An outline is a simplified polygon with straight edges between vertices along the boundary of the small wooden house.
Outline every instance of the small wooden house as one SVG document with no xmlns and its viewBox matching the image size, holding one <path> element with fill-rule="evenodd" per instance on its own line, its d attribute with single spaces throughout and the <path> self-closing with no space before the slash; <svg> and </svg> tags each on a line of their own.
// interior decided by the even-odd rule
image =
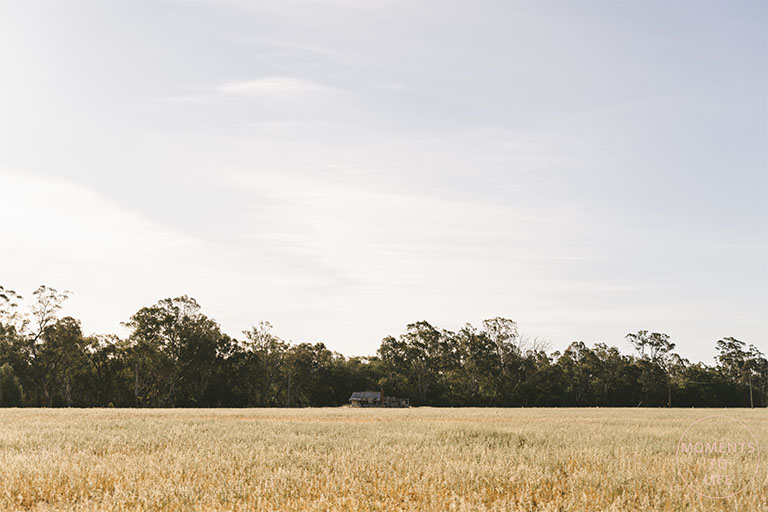
<svg viewBox="0 0 768 512">
<path fill-rule="evenodd" d="M 383 391 L 357 391 L 352 393 L 349 400 L 350 406 L 355 407 L 374 407 L 397 408 L 404 408 L 410 406 L 408 398 L 402 398 L 388 397 L 384 395 Z"/>
<path fill-rule="evenodd" d="M 376 391 L 357 391 L 353 392 L 349 400 L 350 405 L 354 407 L 381 407 L 383 393 Z"/>
</svg>

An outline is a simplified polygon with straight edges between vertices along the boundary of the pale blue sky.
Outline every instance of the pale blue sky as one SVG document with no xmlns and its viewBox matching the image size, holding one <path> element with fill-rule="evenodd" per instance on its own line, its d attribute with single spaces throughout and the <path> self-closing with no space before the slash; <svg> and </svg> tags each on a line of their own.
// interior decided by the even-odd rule
<svg viewBox="0 0 768 512">
<path fill-rule="evenodd" d="M 732 335 L 768 351 L 768 157 L 768 5 L 764 2 L 578 2 L 443 2 L 323 0 L 307 1 L 90 1 L 46 2 L 0 0 L 0 284 L 29 293 L 41 282 L 75 291 L 66 312 L 82 319 L 86 332 L 122 331 L 118 324 L 139 308 L 167 296 L 190 293 L 233 335 L 261 320 L 271 320 L 279 336 L 296 341 L 320 341 L 348 355 L 373 353 L 384 335 L 401 333 L 406 323 L 424 319 L 449 330 L 496 315 L 517 319 L 522 333 L 549 339 L 554 350 L 574 341 L 605 342 L 629 351 L 623 335 L 641 329 L 668 332 L 686 358 L 711 362 L 716 339 Z"/>
</svg>

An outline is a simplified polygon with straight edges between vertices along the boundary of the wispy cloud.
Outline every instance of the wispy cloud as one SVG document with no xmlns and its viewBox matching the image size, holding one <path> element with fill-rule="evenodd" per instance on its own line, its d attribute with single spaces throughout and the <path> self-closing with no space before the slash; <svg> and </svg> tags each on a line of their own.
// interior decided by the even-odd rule
<svg viewBox="0 0 768 512">
<path fill-rule="evenodd" d="M 310 54 L 324 57 L 336 54 L 336 52 L 326 47 L 315 44 L 306 44 L 301 42 L 287 41 L 271 39 L 264 39 L 263 41 L 270 46 L 285 52 L 291 52 L 297 54 Z"/>
<path fill-rule="evenodd" d="M 230 310 L 237 304 L 247 303 L 270 318 L 280 318 L 276 312 L 269 313 L 270 305 L 242 292 L 260 287 L 285 295 L 286 300 L 322 287 L 337 286 L 337 278 L 318 266 L 284 258 L 279 246 L 237 249 L 185 234 L 165 224 L 161 224 L 105 198 L 89 189 L 65 180 L 39 177 L 0 166 L 0 189 L 6 193 L 0 204 L 0 219 L 13 219 L 13 222 L 0 222 L 0 238 L 15 241 L 0 250 L 1 284 L 27 290 L 41 282 L 60 288 L 73 288 L 77 294 L 68 303 L 64 313 L 82 318 L 87 332 L 99 331 L 112 332 L 137 308 L 163 297 L 189 293 L 201 300 L 214 315 L 235 333 L 255 320 L 227 322 Z"/>
<path fill-rule="evenodd" d="M 305 101 L 322 100 L 326 102 L 338 97 L 341 89 L 287 76 L 268 76 L 250 80 L 225 83 L 211 87 L 201 88 L 200 92 L 167 97 L 159 100 L 163 102 L 184 103 L 194 103 L 213 102 L 224 97 L 284 102 L 289 101 Z"/>
<path fill-rule="evenodd" d="M 280 76 L 272 76 L 246 81 L 225 84 L 215 88 L 216 92 L 227 94 L 252 96 L 261 97 L 277 97 L 316 94 L 334 93 L 336 89 L 315 83 L 290 77 Z"/>
</svg>

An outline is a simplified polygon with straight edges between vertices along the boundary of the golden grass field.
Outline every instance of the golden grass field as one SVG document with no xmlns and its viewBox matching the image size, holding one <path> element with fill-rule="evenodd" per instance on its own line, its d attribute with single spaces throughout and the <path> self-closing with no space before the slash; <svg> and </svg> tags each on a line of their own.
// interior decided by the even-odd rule
<svg viewBox="0 0 768 512">
<path fill-rule="evenodd" d="M 365 409 L 331 408 L 323 409 L 209 410 L 66 410 L 16 409 L 0 410 L 0 510 L 281 510 L 292 511 L 381 510 L 660 511 L 768 511 L 768 485 L 764 455 L 768 448 L 768 410 L 546 409 Z M 715 413 L 739 418 L 753 432 L 762 453 L 748 455 L 741 463 L 759 468 L 756 479 L 736 496 L 724 499 L 706 498 L 689 489 L 677 474 L 675 455 L 679 438 L 692 422 Z"/>
</svg>

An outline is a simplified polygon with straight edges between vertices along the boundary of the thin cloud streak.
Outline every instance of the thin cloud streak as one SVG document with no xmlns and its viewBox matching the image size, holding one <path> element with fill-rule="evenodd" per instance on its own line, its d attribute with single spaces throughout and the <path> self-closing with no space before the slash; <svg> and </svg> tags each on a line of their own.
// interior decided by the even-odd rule
<svg viewBox="0 0 768 512">
<path fill-rule="evenodd" d="M 269 97 L 272 96 L 283 97 L 288 96 L 310 94 L 335 92 L 335 89 L 314 83 L 294 78 L 281 76 L 272 76 L 246 81 L 227 84 L 216 87 L 214 90 L 221 93 L 260 97 L 265 96 Z"/>
</svg>

